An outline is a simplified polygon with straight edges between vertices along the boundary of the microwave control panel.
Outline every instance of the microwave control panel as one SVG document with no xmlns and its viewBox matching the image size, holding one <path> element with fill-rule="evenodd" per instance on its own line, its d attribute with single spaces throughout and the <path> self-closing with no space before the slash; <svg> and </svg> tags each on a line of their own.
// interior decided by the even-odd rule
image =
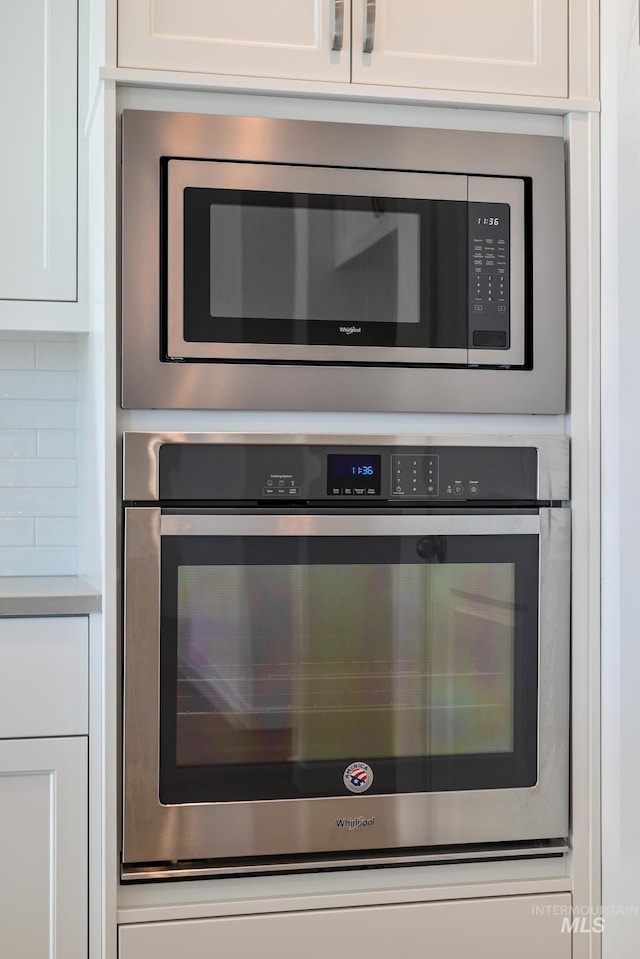
<svg viewBox="0 0 640 959">
<path fill-rule="evenodd" d="M 478 349 L 508 349 L 510 345 L 510 206 L 505 203 L 471 202 L 469 206 L 469 250 L 468 254 L 469 264 L 469 346 Z"/>
<path fill-rule="evenodd" d="M 159 451 L 159 499 L 166 503 L 219 502 L 281 503 L 288 501 L 355 503 L 373 502 L 415 506 L 420 504 L 485 501 L 536 501 L 538 492 L 538 450 L 532 447 L 463 447 L 447 446 L 411 447 L 203 444 L 165 444 Z"/>
</svg>

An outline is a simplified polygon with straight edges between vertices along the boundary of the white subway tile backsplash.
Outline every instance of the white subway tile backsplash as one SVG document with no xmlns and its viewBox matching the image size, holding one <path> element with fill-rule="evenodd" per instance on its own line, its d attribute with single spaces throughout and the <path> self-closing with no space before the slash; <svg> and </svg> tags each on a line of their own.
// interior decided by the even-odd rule
<svg viewBox="0 0 640 959">
<path fill-rule="evenodd" d="M 70 459 L 44 459 L 17 459 L 0 460 L 0 488 L 12 488 L 16 487 L 41 488 L 75 487 L 77 482 L 75 461 Z"/>
<path fill-rule="evenodd" d="M 71 429 L 61 430 L 49 429 L 49 430 L 37 430 L 37 455 L 41 458 L 75 458 L 77 455 L 77 435 L 76 431 Z"/>
<path fill-rule="evenodd" d="M 77 454 L 79 338 L 72 334 L 62 335 L 0 331 L 0 576 L 77 574 L 78 497 Z"/>
<path fill-rule="evenodd" d="M 78 366 L 78 346 L 76 342 L 65 342 L 42 341 L 35 344 L 36 352 L 36 366 L 37 370 L 76 371 Z"/>
<path fill-rule="evenodd" d="M 72 517 L 77 515 L 77 489 L 11 489 L 5 488 L 0 491 L 0 517 Z"/>
<path fill-rule="evenodd" d="M 35 542 L 34 529 L 35 531 L 35 521 L 30 518 L 0 518 L 0 547 L 23 546 L 33 546 Z"/>
<path fill-rule="evenodd" d="M 30 399 L 12 400 L 0 399 L 0 429 L 23 428 L 32 429 L 75 429 L 77 421 L 77 402 L 68 400 L 54 400 Z"/>
<path fill-rule="evenodd" d="M 35 522 L 35 543 L 39 546 L 75 546 L 77 542 L 77 520 L 73 518 L 38 518 Z"/>
<path fill-rule="evenodd" d="M 0 370 L 27 370 L 35 368 L 35 343 L 26 341 L 19 341 L 7 340 L 0 342 Z"/>
<path fill-rule="evenodd" d="M 77 393 L 77 374 L 73 372 L 22 370 L 0 370 L 0 397 L 5 400 L 25 399 L 68 400 L 74 400 Z"/>
<path fill-rule="evenodd" d="M 74 575 L 77 571 L 77 550 L 73 547 L 50 548 L 42 547 L 0 547 L 0 576 L 61 575 Z"/>
<path fill-rule="evenodd" d="M 37 434 L 35 430 L 25 430 L 9 429 L 7 430 L 0 430 L 0 460 L 9 459 L 16 457 L 30 458 L 36 456 L 37 450 Z"/>
</svg>

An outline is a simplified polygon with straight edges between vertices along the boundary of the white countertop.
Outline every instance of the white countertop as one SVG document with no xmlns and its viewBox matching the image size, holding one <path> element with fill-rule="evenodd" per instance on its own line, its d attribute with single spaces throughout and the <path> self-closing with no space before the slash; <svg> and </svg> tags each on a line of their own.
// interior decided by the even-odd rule
<svg viewBox="0 0 640 959">
<path fill-rule="evenodd" d="M 84 614 L 101 611 L 101 595 L 80 577 L 74 576 L 33 576 L 31 577 L 0 577 L 0 616 L 39 616 Z"/>
</svg>

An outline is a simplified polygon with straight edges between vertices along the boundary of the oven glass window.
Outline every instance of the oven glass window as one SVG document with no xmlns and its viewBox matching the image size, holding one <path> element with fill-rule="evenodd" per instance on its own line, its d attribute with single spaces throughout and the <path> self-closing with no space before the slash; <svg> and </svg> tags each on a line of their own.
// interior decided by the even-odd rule
<svg viewBox="0 0 640 959">
<path fill-rule="evenodd" d="M 266 792 L 286 795 L 343 793 L 338 772 L 350 761 L 361 760 L 375 768 L 374 784 L 387 790 L 478 788 L 536 782 L 537 620 L 537 538 L 527 536 L 368 538 L 348 541 L 348 555 L 327 563 L 328 554 L 346 552 L 340 538 L 244 538 L 171 538 L 163 566 L 173 600 L 162 612 L 162 763 L 168 796 L 177 801 L 175 789 L 196 787 L 192 797 L 225 798 L 224 777 L 248 798 L 260 798 L 260 785 L 250 785 L 260 769 L 264 772 Z M 207 554 L 227 552 L 226 562 Z M 469 555 L 480 548 L 481 560 Z"/>
</svg>

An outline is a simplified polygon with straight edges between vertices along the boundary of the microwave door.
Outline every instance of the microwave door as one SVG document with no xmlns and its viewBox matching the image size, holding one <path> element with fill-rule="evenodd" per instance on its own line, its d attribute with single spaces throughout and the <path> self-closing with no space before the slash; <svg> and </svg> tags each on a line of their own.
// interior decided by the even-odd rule
<svg viewBox="0 0 640 959">
<path fill-rule="evenodd" d="M 463 175 L 419 174 L 378 171 L 171 160 L 168 164 L 166 330 L 166 350 L 168 359 L 433 364 L 464 365 L 468 364 L 467 279 L 467 177 Z"/>
</svg>

